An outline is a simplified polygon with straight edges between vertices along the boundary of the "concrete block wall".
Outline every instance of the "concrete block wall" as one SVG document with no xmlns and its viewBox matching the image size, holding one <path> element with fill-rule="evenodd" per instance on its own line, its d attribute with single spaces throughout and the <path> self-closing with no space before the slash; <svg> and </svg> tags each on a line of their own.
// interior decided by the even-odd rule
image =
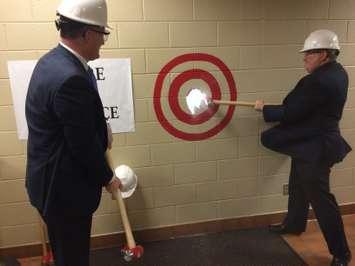
<svg viewBox="0 0 355 266">
<path fill-rule="evenodd" d="M 264 123 L 259 114 L 248 108 L 237 108 L 231 122 L 221 133 L 207 140 L 191 142 L 178 139 L 167 133 L 158 122 L 153 107 L 153 95 L 155 79 L 163 66 L 175 56 L 195 52 L 209 53 L 221 59 L 232 72 L 238 88 L 238 99 L 246 100 L 264 99 L 269 102 L 279 102 L 304 74 L 302 57 L 298 52 L 309 32 L 323 27 L 336 31 L 343 47 L 339 61 L 345 65 L 350 77 L 350 91 L 341 127 L 346 138 L 355 148 L 355 0 L 108 0 L 111 34 L 101 53 L 103 58 L 131 58 L 133 80 L 136 132 L 114 135 L 113 157 L 116 164 L 128 164 L 135 170 L 139 178 L 139 187 L 133 197 L 127 200 L 129 215 L 134 229 L 153 228 L 181 224 L 283 211 L 287 205 L 287 196 L 282 195 L 282 185 L 287 183 L 290 163 L 288 158 L 264 149 L 259 142 L 260 132 L 269 126 Z M 13 106 L 6 64 L 8 60 L 37 59 L 57 44 L 58 38 L 53 21 L 59 0 L 14 0 L 0 2 L 0 248 L 39 243 L 38 223 L 35 211 L 30 206 L 24 186 L 26 155 L 26 143 L 17 139 Z M 176 75 L 192 67 L 200 68 L 210 72 L 220 84 L 223 95 L 228 98 L 227 84 L 222 74 L 214 65 L 201 62 L 190 62 L 176 68 L 168 77 L 163 89 L 162 104 L 171 123 L 180 129 L 189 132 L 201 132 L 216 124 L 226 112 L 225 107 L 204 125 L 191 126 L 178 121 L 169 109 L 167 102 L 168 88 Z M 331 181 L 332 189 L 341 204 L 355 201 L 355 160 L 353 151 L 343 162 L 334 167 Z M 101 204 L 94 218 L 93 235 L 108 234 L 122 230 L 116 204 L 105 191 Z M 185 91 L 190 87 L 203 84 L 197 79 L 186 83 L 181 90 Z M 179 99 L 183 107 L 183 99 Z"/>
</svg>

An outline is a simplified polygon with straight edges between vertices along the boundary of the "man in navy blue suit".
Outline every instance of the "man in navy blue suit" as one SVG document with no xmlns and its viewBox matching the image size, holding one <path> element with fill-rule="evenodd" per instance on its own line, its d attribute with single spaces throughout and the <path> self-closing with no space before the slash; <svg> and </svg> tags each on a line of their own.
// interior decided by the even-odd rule
<svg viewBox="0 0 355 266">
<path fill-rule="evenodd" d="M 329 252 L 334 256 L 331 265 L 347 265 L 351 259 L 351 255 L 344 231 L 343 223 L 335 197 L 330 191 L 329 180 L 330 168 L 336 163 L 341 161 L 352 149 L 341 136 L 339 125 L 347 95 L 348 85 L 348 77 L 346 71 L 336 60 L 340 50 L 337 34 L 328 30 L 319 30 L 311 33 L 304 43 L 304 47 L 301 51 L 304 55 L 304 65 L 308 74 L 299 81 L 296 86 L 286 97 L 281 105 L 264 105 L 263 101 L 256 101 L 255 109 L 262 111 L 265 122 L 278 122 L 277 125 L 263 132 L 261 136 L 261 143 L 269 149 L 291 156 L 291 170 L 289 180 L 289 191 L 288 212 L 282 224 L 269 226 L 271 231 L 281 234 L 301 234 L 306 228 L 309 205 L 312 206 L 328 246 Z"/>
<path fill-rule="evenodd" d="M 103 107 L 97 90 L 95 78 L 87 62 L 99 58 L 99 51 L 109 34 L 107 23 L 107 6 L 105 0 L 63 0 L 57 10 L 56 26 L 60 33 L 60 42 L 58 46 L 50 51 L 39 60 L 33 72 L 26 97 L 26 117 L 29 129 L 27 166 L 26 175 L 26 185 L 31 204 L 37 209 L 47 224 L 49 237 L 53 252 L 56 266 L 89 266 L 89 252 L 92 215 L 99 205 L 103 185 L 110 193 L 120 188 L 120 182 L 110 168 L 105 158 L 105 151 L 111 144 L 103 111 Z"/>
</svg>

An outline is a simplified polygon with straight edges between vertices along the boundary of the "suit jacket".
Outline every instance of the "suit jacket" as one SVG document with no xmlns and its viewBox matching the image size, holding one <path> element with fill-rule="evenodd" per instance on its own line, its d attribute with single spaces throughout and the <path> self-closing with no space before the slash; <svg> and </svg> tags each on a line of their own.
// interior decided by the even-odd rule
<svg viewBox="0 0 355 266">
<path fill-rule="evenodd" d="M 25 109 L 29 132 L 27 154 L 26 186 L 31 203 L 44 215 L 52 214 L 79 215 L 85 215 L 92 214 L 97 208 L 100 202 L 102 186 L 109 182 L 113 174 L 105 159 L 105 153 L 107 146 L 107 130 L 101 101 L 98 92 L 94 89 L 92 81 L 79 59 L 59 44 L 39 60 L 33 72 L 27 93 Z"/>
<path fill-rule="evenodd" d="M 263 111 L 264 120 L 267 122 L 279 122 L 279 124 L 263 132 L 261 136 L 261 141 L 263 145 L 275 151 L 283 153 L 295 158 L 302 159 L 308 161 L 326 161 L 330 166 L 342 160 L 351 149 L 340 134 L 339 125 L 347 95 L 348 85 L 348 77 L 346 72 L 342 66 L 335 61 L 332 61 L 320 66 L 310 74 L 307 75 L 300 80 L 295 87 L 286 97 L 281 105 L 265 105 Z"/>
</svg>

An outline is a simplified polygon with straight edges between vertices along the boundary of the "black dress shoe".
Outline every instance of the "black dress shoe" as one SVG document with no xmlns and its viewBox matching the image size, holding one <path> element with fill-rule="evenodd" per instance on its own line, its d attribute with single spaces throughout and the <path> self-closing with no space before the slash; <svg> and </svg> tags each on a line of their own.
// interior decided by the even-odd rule
<svg viewBox="0 0 355 266">
<path fill-rule="evenodd" d="M 331 266 L 347 266 L 348 264 L 351 260 L 351 253 L 349 253 L 343 258 L 341 258 L 333 257 L 333 259 L 330 265 Z"/>
<path fill-rule="evenodd" d="M 283 224 L 272 224 L 274 225 L 269 225 L 269 231 L 274 233 L 281 234 L 288 234 L 299 235 L 305 231 L 299 230 L 291 229 L 286 226 Z"/>
<path fill-rule="evenodd" d="M 334 257 L 333 258 L 333 259 L 330 266 L 348 266 L 348 262 L 350 262 L 345 259 L 342 259 Z"/>
</svg>

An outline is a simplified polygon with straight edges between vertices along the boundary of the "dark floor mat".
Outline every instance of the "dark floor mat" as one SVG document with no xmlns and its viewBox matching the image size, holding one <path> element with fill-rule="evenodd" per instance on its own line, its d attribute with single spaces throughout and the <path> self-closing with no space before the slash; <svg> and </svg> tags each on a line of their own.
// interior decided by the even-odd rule
<svg viewBox="0 0 355 266">
<path fill-rule="evenodd" d="M 20 264 L 15 258 L 11 257 L 0 257 L 0 266 L 20 266 Z"/>
<path fill-rule="evenodd" d="M 136 261 L 128 262 L 124 261 L 119 249 L 115 248 L 96 250 L 91 253 L 91 266 L 117 266 L 122 265 L 143 266 L 236 266 L 240 265 L 251 266 L 297 266 L 306 265 L 303 261 L 288 245 L 279 235 L 268 232 L 266 229 L 249 229 L 247 230 L 230 231 L 221 233 L 190 237 L 180 238 L 163 241 L 152 242 L 144 244 L 144 254 L 142 258 Z"/>
</svg>

